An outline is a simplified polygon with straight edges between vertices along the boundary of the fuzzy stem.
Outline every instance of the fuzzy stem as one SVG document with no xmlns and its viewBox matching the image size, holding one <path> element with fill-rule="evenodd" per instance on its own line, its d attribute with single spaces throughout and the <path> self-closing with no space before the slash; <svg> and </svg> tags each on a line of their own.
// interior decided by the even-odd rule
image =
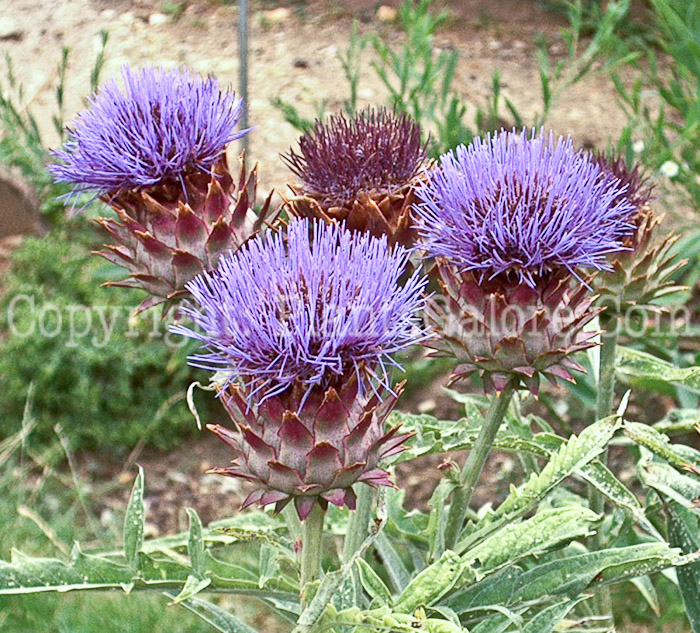
<svg viewBox="0 0 700 633">
<path fill-rule="evenodd" d="M 491 449 L 494 440 L 509 405 L 517 383 L 511 379 L 497 397 L 493 399 L 477 439 L 469 453 L 460 474 L 460 485 L 454 490 L 448 516 L 445 534 L 445 549 L 455 549 L 474 489 L 478 481 Z"/>
<path fill-rule="evenodd" d="M 600 420 L 613 414 L 615 379 L 615 361 L 618 338 L 618 320 L 616 316 L 607 316 L 604 312 L 599 318 L 602 331 L 602 344 L 600 349 L 599 372 L 596 408 L 596 418 Z M 595 598 L 596 608 L 599 614 L 612 617 L 612 603 L 609 587 L 601 587 L 596 591 Z M 591 509 L 598 514 L 603 514 L 605 509 L 605 498 L 600 492 L 591 486 L 589 490 L 589 504 Z M 597 532 L 593 540 L 595 549 L 601 549 L 604 545 L 602 533 Z M 603 463 L 607 463 L 607 450 L 600 458 Z"/>
<path fill-rule="evenodd" d="M 343 561 L 347 562 L 352 556 L 361 546 L 368 535 L 374 497 L 374 489 L 367 485 L 357 485 L 357 502 L 355 511 L 351 513 L 344 542 L 343 557 Z"/>
<path fill-rule="evenodd" d="M 309 515 L 303 523 L 302 549 L 301 560 L 301 586 L 303 602 L 306 603 L 305 597 L 308 583 L 312 582 L 319 577 L 321 570 L 322 549 L 323 537 L 323 529 L 325 514 L 319 504 L 315 503 Z"/>
</svg>

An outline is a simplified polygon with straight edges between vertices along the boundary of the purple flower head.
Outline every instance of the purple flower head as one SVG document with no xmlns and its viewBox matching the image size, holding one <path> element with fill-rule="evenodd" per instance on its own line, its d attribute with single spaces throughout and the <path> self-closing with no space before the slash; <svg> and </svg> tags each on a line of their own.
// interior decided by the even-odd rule
<svg viewBox="0 0 700 633">
<path fill-rule="evenodd" d="M 618 179 L 626 188 L 620 195 L 628 200 L 635 210 L 639 210 L 653 199 L 653 186 L 639 164 L 630 167 L 622 156 L 608 155 L 601 152 L 594 155 L 593 162 L 609 177 Z"/>
<path fill-rule="evenodd" d="M 255 403 L 280 393 L 298 381 L 307 388 L 328 386 L 334 379 L 355 371 L 362 383 L 379 384 L 389 389 L 387 367 L 397 365 L 390 355 L 428 337 L 419 325 L 419 311 L 424 305 L 424 291 L 427 280 L 415 272 L 403 286 L 399 281 L 406 267 L 408 252 L 402 247 L 389 248 L 386 239 L 352 232 L 337 224 L 327 225 L 321 221 L 298 220 L 291 223 L 286 234 L 274 231 L 248 242 L 236 252 L 222 258 L 217 269 L 200 275 L 186 286 L 201 310 L 191 307 L 184 311 L 203 332 L 176 325 L 172 331 L 202 341 L 207 351 L 191 358 L 192 365 L 211 370 L 229 372 L 229 379 L 242 383 Z"/>
<path fill-rule="evenodd" d="M 299 139 L 299 155 L 292 150 L 282 157 L 297 177 L 302 181 L 305 192 L 319 198 L 327 206 L 345 206 L 351 204 L 360 192 L 376 191 L 385 195 L 402 188 L 416 176 L 425 161 L 425 148 L 421 141 L 420 129 L 414 120 L 406 114 L 395 114 L 383 108 L 378 110 L 367 108 L 349 120 L 342 114 L 331 116 L 326 124 L 317 119 L 314 129 Z"/>
<path fill-rule="evenodd" d="M 626 188 L 619 180 L 604 177 L 601 170 L 587 154 L 574 151 L 571 140 L 535 131 L 514 132 L 499 132 L 443 155 L 440 160 L 440 167 L 429 174 L 428 181 L 416 192 L 420 202 L 416 210 L 419 231 L 431 256 L 444 257 L 461 272 L 471 271 L 483 280 L 498 277 L 535 286 L 538 279 L 556 270 L 564 269 L 575 275 L 578 268 L 607 268 L 606 255 L 621 250 L 622 240 L 634 229 L 629 220 L 635 208 L 622 196 Z"/>
<path fill-rule="evenodd" d="M 108 81 L 89 101 L 89 108 L 78 116 L 63 148 L 52 153 L 58 162 L 48 166 L 56 180 L 73 184 L 76 192 L 91 191 L 101 195 L 111 194 L 120 190 L 153 185 L 168 179 L 179 179 L 184 172 L 197 169 L 207 171 L 222 154 L 229 143 L 245 135 L 249 130 L 235 130 L 243 110 L 242 100 L 237 101 L 232 93 L 222 90 L 214 77 L 204 78 L 182 69 L 169 70 L 150 68 L 136 71 L 125 65 L 122 71 L 123 91 L 116 80 Z"/>
</svg>

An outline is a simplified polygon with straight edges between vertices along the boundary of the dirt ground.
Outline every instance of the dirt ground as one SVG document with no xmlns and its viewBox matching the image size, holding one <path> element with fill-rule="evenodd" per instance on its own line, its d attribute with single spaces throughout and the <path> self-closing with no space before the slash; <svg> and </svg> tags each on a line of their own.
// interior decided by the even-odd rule
<svg viewBox="0 0 700 633">
<path fill-rule="evenodd" d="M 201 72 L 216 74 L 223 83 L 237 86 L 237 5 L 209 0 L 190 0 L 179 18 L 167 13 L 168 3 L 157 0 L 0 0 L 0 55 L 12 56 L 15 75 L 24 85 L 25 102 L 36 114 L 49 146 L 59 142 L 50 117 L 54 113 L 58 62 L 64 45 L 71 49 L 66 95 L 68 120 L 81 108 L 89 87 L 89 74 L 100 44 L 101 29 L 110 32 L 103 79 L 115 75 L 126 62 L 137 66 L 150 63 L 166 66 L 183 64 Z M 271 103 L 277 96 L 295 105 L 303 115 L 313 117 L 318 103 L 326 101 L 328 111 L 337 109 L 349 94 L 337 53 L 347 47 L 352 19 L 360 20 L 360 32 L 379 31 L 390 43 L 401 44 L 398 26 L 378 21 L 375 0 L 315 0 L 286 2 L 253 1 L 250 23 L 250 123 L 258 127 L 251 135 L 251 156 L 259 162 L 263 195 L 272 188 L 283 190 L 289 175 L 278 156 L 296 142 L 298 133 Z M 492 72 L 500 70 L 504 96 L 513 101 L 526 117 L 540 110 L 540 87 L 533 40 L 542 31 L 552 43 L 550 51 L 555 58 L 564 54 L 558 15 L 543 11 L 536 0 L 453 0 L 445 3 L 451 14 L 436 45 L 460 50 L 456 87 L 475 109 L 490 96 Z M 123 471 L 124 458 L 83 458 L 84 474 L 92 481 L 109 481 L 122 472 L 120 493 L 105 500 L 104 513 L 121 512 L 135 460 L 146 468 L 152 534 L 170 532 L 185 527 L 179 507 L 194 506 L 206 522 L 231 513 L 245 491 L 237 481 L 201 475 L 211 466 L 227 464 L 228 451 L 211 436 L 166 455 L 148 451 L 133 456 L 130 470 Z M 604 147 L 609 137 L 616 138 L 625 122 L 608 79 L 593 77 L 570 89 L 555 106 L 549 123 L 556 132 L 571 134 L 582 145 Z M 438 473 L 439 458 L 429 458 L 425 464 L 401 467 L 399 477 L 414 505 L 424 505 Z M 505 489 L 516 466 L 510 458 L 498 456 L 485 474 L 495 493 L 500 485 Z M 385 96 L 367 64 L 359 88 L 360 104 L 384 104 Z M 426 387 L 413 399 L 415 405 L 445 400 L 437 384 Z M 398 6 L 398 0 L 386 1 L 386 5 Z"/>
</svg>

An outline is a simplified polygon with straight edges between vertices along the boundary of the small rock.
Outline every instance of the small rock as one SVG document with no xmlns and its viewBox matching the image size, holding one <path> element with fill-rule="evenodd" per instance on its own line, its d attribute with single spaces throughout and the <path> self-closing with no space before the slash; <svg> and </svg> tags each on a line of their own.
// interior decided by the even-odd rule
<svg viewBox="0 0 700 633">
<path fill-rule="evenodd" d="M 285 21 L 291 17 L 292 13 L 290 9 L 286 7 L 278 7 L 278 8 L 266 11 L 263 13 L 264 19 L 268 22 L 273 24 L 277 24 L 281 23 Z"/>
<path fill-rule="evenodd" d="M 133 482 L 134 477 L 132 473 L 124 471 L 120 473 L 117 479 L 117 480 L 120 485 L 124 485 Z"/>
<path fill-rule="evenodd" d="M 100 514 L 100 524 L 105 527 L 111 527 L 115 522 L 115 515 L 114 511 L 110 508 L 104 508 Z"/>
<path fill-rule="evenodd" d="M 520 40 L 515 40 L 513 43 L 513 47 L 518 50 L 520 50 L 525 49 L 527 45 L 524 41 Z"/>
<path fill-rule="evenodd" d="M 119 19 L 123 24 L 129 25 L 133 23 L 136 19 L 136 17 L 135 13 L 131 11 L 127 11 L 127 12 L 122 13 Z"/>
<path fill-rule="evenodd" d="M 373 99 L 375 95 L 374 90 L 368 87 L 364 87 L 366 88 L 361 88 L 358 92 L 358 97 L 359 95 L 360 99 L 367 100 L 369 101 Z"/>
<path fill-rule="evenodd" d="M 100 14 L 101 21 L 102 20 L 108 21 L 113 20 L 116 16 L 116 11 L 112 9 L 104 9 Z"/>
<path fill-rule="evenodd" d="M 376 19 L 381 22 L 386 23 L 392 23 L 396 20 L 397 14 L 397 10 L 390 6 L 386 5 L 382 5 L 377 8 L 376 14 Z"/>
<path fill-rule="evenodd" d="M 144 525 L 144 537 L 155 537 L 159 536 L 160 532 L 158 527 L 155 523 L 147 522 Z"/>
<path fill-rule="evenodd" d="M 0 40 L 21 40 L 24 34 L 15 19 L 9 16 L 0 17 Z"/>
<path fill-rule="evenodd" d="M 184 473 L 177 471 L 169 471 L 167 475 L 168 479 L 176 483 L 185 484 L 190 480 Z"/>
<path fill-rule="evenodd" d="M 488 41 L 488 46 L 490 50 L 499 50 L 502 46 L 501 42 L 498 41 L 498 40 L 492 39 Z"/>
<path fill-rule="evenodd" d="M 148 17 L 148 22 L 150 26 L 160 26 L 168 22 L 170 18 L 166 14 L 158 13 L 153 13 Z"/>
</svg>

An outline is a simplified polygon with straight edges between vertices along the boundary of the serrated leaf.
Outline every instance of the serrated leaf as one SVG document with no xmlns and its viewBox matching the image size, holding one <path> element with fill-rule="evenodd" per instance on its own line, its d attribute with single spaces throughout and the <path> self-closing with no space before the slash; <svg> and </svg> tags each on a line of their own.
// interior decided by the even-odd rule
<svg viewBox="0 0 700 633">
<path fill-rule="evenodd" d="M 575 508 L 560 508 L 541 511 L 533 517 L 520 523 L 507 525 L 497 532 L 466 552 L 462 559 L 468 562 L 480 561 L 482 570 L 491 570 L 507 563 L 511 564 L 523 557 L 538 554 L 579 538 L 591 535 L 591 526 L 599 520 L 598 515 L 586 508 L 573 507 Z"/>
<path fill-rule="evenodd" d="M 579 598 L 574 600 L 565 600 L 550 606 L 537 613 L 524 627 L 524 633 L 551 633 L 556 625 L 579 603 L 585 598 Z"/>
<path fill-rule="evenodd" d="M 553 488 L 573 473 L 594 459 L 605 450 L 607 445 L 621 425 L 621 421 L 616 415 L 597 422 L 583 430 L 579 436 L 573 435 L 552 457 L 540 473 L 533 473 L 528 481 L 507 498 L 499 507 L 496 512 L 496 517 L 502 517 L 524 511 L 532 507 L 532 503 L 545 495 Z"/>
<path fill-rule="evenodd" d="M 217 605 L 208 601 L 197 598 L 193 598 L 182 602 L 179 604 L 213 627 L 220 633 L 257 633 L 259 632 L 229 612 L 223 609 Z M 174 594 L 165 591 L 165 595 L 172 599 L 174 598 Z"/>
<path fill-rule="evenodd" d="M 663 392 L 668 385 L 681 386 L 696 393 L 700 393 L 700 367 L 679 368 L 665 361 L 645 352 L 621 346 L 618 346 L 616 356 L 616 373 L 624 381 L 631 384 L 636 384 L 650 390 Z"/>
<path fill-rule="evenodd" d="M 145 510 L 143 501 L 144 493 L 144 476 L 143 469 L 139 467 L 137 476 L 134 482 L 125 515 L 123 533 L 125 558 L 129 566 L 136 568 L 138 561 L 138 554 L 143 545 L 144 539 Z"/>
<path fill-rule="evenodd" d="M 674 504 L 668 504 L 668 517 L 669 539 L 671 544 L 678 547 L 687 554 L 700 551 L 700 534 L 697 518 L 683 508 Z M 680 589 L 686 613 L 694 633 L 700 633 L 700 562 L 696 562 L 677 569 L 678 584 Z"/>
<path fill-rule="evenodd" d="M 404 590 L 411 580 L 411 576 L 400 557 L 389 540 L 384 533 L 380 533 L 375 542 L 375 547 L 385 566 L 390 579 L 397 593 L 399 593 Z"/>
<path fill-rule="evenodd" d="M 681 434 L 690 432 L 700 424 L 700 411 L 697 409 L 674 409 L 665 414 L 663 419 L 654 424 L 653 428 L 662 433 L 669 435 Z"/>
<path fill-rule="evenodd" d="M 648 519 L 641 504 L 635 495 L 600 461 L 596 460 L 582 467 L 579 472 L 581 478 L 592 486 L 614 504 L 628 512 L 636 523 L 648 533 L 660 541 L 664 540 L 653 525 Z"/>
<path fill-rule="evenodd" d="M 440 559 L 429 566 L 412 579 L 394 602 L 393 610 L 398 613 L 411 613 L 420 606 L 430 606 L 453 588 L 468 566 L 454 551 L 446 550 Z"/>
<path fill-rule="evenodd" d="M 654 428 L 644 424 L 631 422 L 625 422 L 623 432 L 637 444 L 644 447 L 676 468 L 700 475 L 700 464 L 694 463 L 688 459 L 686 454 L 680 446 L 674 446 L 668 437 Z"/>
<path fill-rule="evenodd" d="M 663 463 L 640 460 L 638 465 L 640 477 L 643 483 L 671 499 L 686 509 L 700 515 L 700 481 L 682 474 L 667 464 Z"/>
<path fill-rule="evenodd" d="M 372 600 L 376 600 L 380 606 L 389 605 L 392 603 L 392 596 L 390 591 L 378 575 L 364 559 L 358 558 L 355 562 L 359 575 L 362 586 Z"/>
<path fill-rule="evenodd" d="M 138 570 L 122 562 L 96 555 L 83 554 L 76 546 L 73 551 L 70 563 L 48 558 L 32 558 L 14 550 L 11 562 L 0 561 L 0 594 L 23 594 L 41 592 L 83 591 L 100 589 L 147 590 L 158 590 L 171 589 L 179 593 L 192 574 L 188 565 L 164 558 L 152 558 L 141 552 L 138 556 Z M 280 576 L 264 590 L 260 590 L 256 578 L 251 578 L 249 573 L 232 565 L 226 565 L 209 557 L 209 565 L 212 591 L 246 594 L 270 601 L 278 601 L 291 605 L 298 603 L 297 588 Z"/>
<path fill-rule="evenodd" d="M 206 574 L 206 558 L 203 535 L 203 529 L 201 521 L 195 510 L 191 508 L 186 509 L 189 521 L 188 548 L 188 553 L 192 570 L 197 576 L 202 577 Z"/>
<path fill-rule="evenodd" d="M 582 431 L 580 436 L 572 435 L 552 456 L 541 472 L 531 474 L 530 478 L 518 488 L 513 490 L 493 514 L 487 516 L 474 527 L 471 533 L 461 540 L 457 549 L 461 552 L 466 551 L 481 540 L 510 522 L 514 521 L 532 509 L 557 486 L 568 477 L 582 468 L 602 453 L 621 424 L 621 419 L 616 416 L 610 416 L 591 425 Z"/>
<path fill-rule="evenodd" d="M 202 578 L 196 575 L 189 575 L 179 594 L 172 600 L 171 604 L 179 604 L 192 598 L 209 586 L 211 583 L 211 578 Z"/>
<path fill-rule="evenodd" d="M 683 557 L 678 549 L 673 549 L 662 543 L 648 543 L 566 556 L 534 566 L 526 571 L 507 568 L 498 573 L 493 579 L 486 579 L 454 594 L 445 603 L 459 614 L 482 605 L 499 604 L 509 606 L 536 601 L 548 596 L 565 596 L 575 598 L 601 584 L 610 584 L 691 562 L 687 557 Z"/>
</svg>

